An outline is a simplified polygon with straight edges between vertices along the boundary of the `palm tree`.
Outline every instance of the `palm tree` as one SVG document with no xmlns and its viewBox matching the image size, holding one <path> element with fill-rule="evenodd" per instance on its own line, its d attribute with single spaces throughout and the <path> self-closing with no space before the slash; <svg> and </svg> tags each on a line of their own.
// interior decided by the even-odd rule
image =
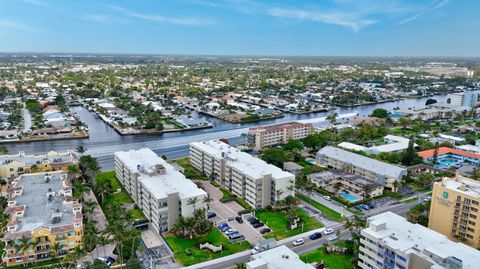
<svg viewBox="0 0 480 269">
<path fill-rule="evenodd" d="M 364 199 L 368 198 L 370 195 L 370 193 L 372 190 L 371 186 L 368 184 L 362 186 L 363 196 Z"/>
<path fill-rule="evenodd" d="M 204 202 L 207 206 L 207 209 L 209 209 L 209 203 L 213 201 L 213 200 L 210 195 L 211 194 L 207 194 L 203 199 L 203 204 Z"/>
<path fill-rule="evenodd" d="M 80 145 L 76 147 L 76 151 L 82 155 L 83 155 L 83 154 L 86 150 L 86 148 L 82 145 Z"/>
<path fill-rule="evenodd" d="M 80 170 L 77 165 L 69 165 L 67 168 L 68 177 L 71 179 L 76 178 L 78 175 L 80 171 Z"/>
<path fill-rule="evenodd" d="M 198 197 L 192 197 L 194 198 L 190 198 L 187 202 L 187 205 L 192 205 L 194 209 L 195 212 L 197 202 L 199 201 Z"/>
<path fill-rule="evenodd" d="M 276 197 L 276 201 L 280 201 L 281 200 L 280 198 L 283 193 L 283 190 L 279 189 L 278 188 L 275 192 Z"/>
<path fill-rule="evenodd" d="M 51 247 L 51 255 L 55 258 L 57 258 L 59 254 L 59 252 L 62 248 L 60 244 L 57 242 L 55 242 Z"/>
<path fill-rule="evenodd" d="M 38 166 L 34 164 L 30 166 L 30 169 L 32 173 L 35 173 L 37 171 L 38 167 Z"/>
<path fill-rule="evenodd" d="M 310 203 L 312 202 L 312 198 L 311 197 L 314 191 L 314 184 L 310 182 L 308 182 L 304 187 L 304 191 L 306 192 L 308 199 L 309 197 Z"/>
<path fill-rule="evenodd" d="M 238 269 L 246 269 L 246 264 L 244 263 L 235 263 L 235 268 Z"/>
<path fill-rule="evenodd" d="M 109 194 L 111 189 L 110 187 L 110 183 L 106 181 L 102 181 L 98 183 L 97 183 L 94 188 L 98 198 L 99 198 L 100 203 L 102 203 L 105 201 L 105 197 Z"/>
<path fill-rule="evenodd" d="M 93 214 L 95 210 L 96 204 L 92 199 L 88 200 L 83 203 L 84 207 L 84 211 L 87 216 L 87 219 L 91 220 Z"/>
</svg>

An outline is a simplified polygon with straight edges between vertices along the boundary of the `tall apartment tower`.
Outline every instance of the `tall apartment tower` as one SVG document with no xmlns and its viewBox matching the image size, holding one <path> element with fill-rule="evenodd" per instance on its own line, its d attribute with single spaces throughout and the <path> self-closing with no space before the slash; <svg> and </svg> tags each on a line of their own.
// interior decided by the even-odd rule
<svg viewBox="0 0 480 269">
<path fill-rule="evenodd" d="M 446 177 L 440 182 L 434 183 L 430 211 L 428 227 L 448 237 L 453 240 L 461 241 L 476 248 L 480 247 L 480 182 L 461 176 L 457 176 L 453 178 Z"/>
</svg>

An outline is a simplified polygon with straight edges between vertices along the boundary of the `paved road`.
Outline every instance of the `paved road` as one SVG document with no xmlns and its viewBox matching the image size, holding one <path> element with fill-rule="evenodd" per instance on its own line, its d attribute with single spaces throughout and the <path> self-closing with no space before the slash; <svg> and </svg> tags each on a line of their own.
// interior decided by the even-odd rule
<svg viewBox="0 0 480 269">
<path fill-rule="evenodd" d="M 303 234 L 292 237 L 279 241 L 277 245 L 285 245 L 291 249 L 298 254 L 302 254 L 316 249 L 322 246 L 325 242 L 327 236 L 324 236 L 320 239 L 315 240 L 311 240 L 307 237 L 314 231 L 310 231 Z M 236 263 L 245 263 L 250 261 L 251 252 L 248 250 L 228 256 L 224 257 L 214 260 L 194 265 L 186 268 L 187 269 L 218 269 L 229 268 L 234 267 Z M 340 239 L 346 239 L 350 237 L 350 230 L 343 230 L 341 225 L 336 229 L 341 229 Z M 297 247 L 293 247 L 292 242 L 299 238 L 304 238 L 305 242 L 303 245 Z M 320 229 L 316 231 L 323 231 L 323 229 Z"/>
</svg>

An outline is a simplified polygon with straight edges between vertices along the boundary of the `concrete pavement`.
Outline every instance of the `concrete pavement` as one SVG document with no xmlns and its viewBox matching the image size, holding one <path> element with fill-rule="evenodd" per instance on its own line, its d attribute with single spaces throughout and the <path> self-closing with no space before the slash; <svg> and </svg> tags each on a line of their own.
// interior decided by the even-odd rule
<svg viewBox="0 0 480 269">
<path fill-rule="evenodd" d="M 83 193 L 83 197 L 84 201 L 93 200 L 96 204 L 93 214 L 92 218 L 95 223 L 96 229 L 100 232 L 105 230 L 108 224 L 107 220 L 102 209 L 101 208 L 95 195 L 94 195 L 92 190 L 88 189 L 87 190 L 87 191 Z"/>
</svg>

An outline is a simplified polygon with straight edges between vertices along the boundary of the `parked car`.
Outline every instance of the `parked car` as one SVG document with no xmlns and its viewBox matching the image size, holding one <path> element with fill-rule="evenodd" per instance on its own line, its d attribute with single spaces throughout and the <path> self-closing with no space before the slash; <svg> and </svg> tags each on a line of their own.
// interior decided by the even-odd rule
<svg viewBox="0 0 480 269">
<path fill-rule="evenodd" d="M 272 230 L 268 228 L 264 228 L 260 230 L 260 233 L 263 234 L 270 233 L 271 231 Z"/>
<path fill-rule="evenodd" d="M 101 261 L 107 265 L 107 266 L 111 266 L 115 261 L 116 260 L 111 257 L 97 257 L 96 259 Z"/>
<path fill-rule="evenodd" d="M 216 216 L 216 213 L 214 211 L 210 210 L 208 210 L 207 213 L 207 218 L 212 218 Z"/>
<path fill-rule="evenodd" d="M 425 202 L 431 201 L 432 196 L 431 198 L 431 196 L 427 196 L 423 199 L 424 201 Z"/>
<path fill-rule="evenodd" d="M 231 241 L 235 241 L 237 242 L 245 239 L 244 235 L 242 235 L 242 234 L 238 232 L 235 232 L 228 235 L 228 236 Z"/>
<path fill-rule="evenodd" d="M 260 221 L 259 220 L 255 218 L 255 219 L 250 220 L 249 223 L 252 225 L 256 224 L 254 223 L 259 223 Z"/>
<path fill-rule="evenodd" d="M 241 223 L 239 224 L 243 223 L 243 221 L 242 217 L 238 216 L 234 218 L 236 219 L 235 220 L 239 223 Z"/>
<path fill-rule="evenodd" d="M 247 219 L 248 222 L 253 221 L 251 220 L 257 219 L 253 216 L 249 216 Z"/>
<path fill-rule="evenodd" d="M 255 228 L 263 227 L 264 225 L 264 223 L 257 221 L 259 222 L 254 223 L 252 226 Z"/>
<path fill-rule="evenodd" d="M 231 228 L 227 230 L 223 233 L 225 233 L 227 235 L 237 232 L 235 229 Z"/>
<path fill-rule="evenodd" d="M 327 240 L 330 241 L 334 241 L 339 238 L 335 235 L 332 235 L 328 237 Z"/>
<path fill-rule="evenodd" d="M 326 228 L 328 229 L 325 229 L 323 233 L 326 235 L 331 234 L 334 232 L 334 229 L 330 228 Z"/>
<path fill-rule="evenodd" d="M 299 246 L 303 244 L 304 244 L 304 239 L 300 238 L 301 239 L 298 239 L 294 241 L 293 241 L 292 245 L 293 243 L 293 246 Z"/>
<path fill-rule="evenodd" d="M 363 205 L 356 205 L 355 208 L 361 211 L 365 209 L 361 206 Z"/>
<path fill-rule="evenodd" d="M 323 235 L 319 232 L 314 232 L 314 233 L 309 236 L 309 237 L 311 240 L 315 240 L 321 238 L 322 236 Z"/>
<path fill-rule="evenodd" d="M 220 228 L 219 227 L 220 231 L 224 232 L 228 230 L 229 229 L 231 228 L 227 225 L 228 226 L 224 226 Z"/>
<path fill-rule="evenodd" d="M 367 202 L 366 205 L 371 209 L 375 208 L 375 205 L 371 202 Z"/>
<path fill-rule="evenodd" d="M 363 210 L 370 210 L 370 207 L 364 204 L 360 205 L 362 206 Z"/>
<path fill-rule="evenodd" d="M 326 195 L 322 197 L 324 198 L 324 199 L 328 201 L 331 201 L 331 197 L 327 195 Z"/>
<path fill-rule="evenodd" d="M 218 229 L 222 229 L 224 227 L 228 227 L 228 224 L 226 223 L 222 223 L 217 226 Z"/>
</svg>

